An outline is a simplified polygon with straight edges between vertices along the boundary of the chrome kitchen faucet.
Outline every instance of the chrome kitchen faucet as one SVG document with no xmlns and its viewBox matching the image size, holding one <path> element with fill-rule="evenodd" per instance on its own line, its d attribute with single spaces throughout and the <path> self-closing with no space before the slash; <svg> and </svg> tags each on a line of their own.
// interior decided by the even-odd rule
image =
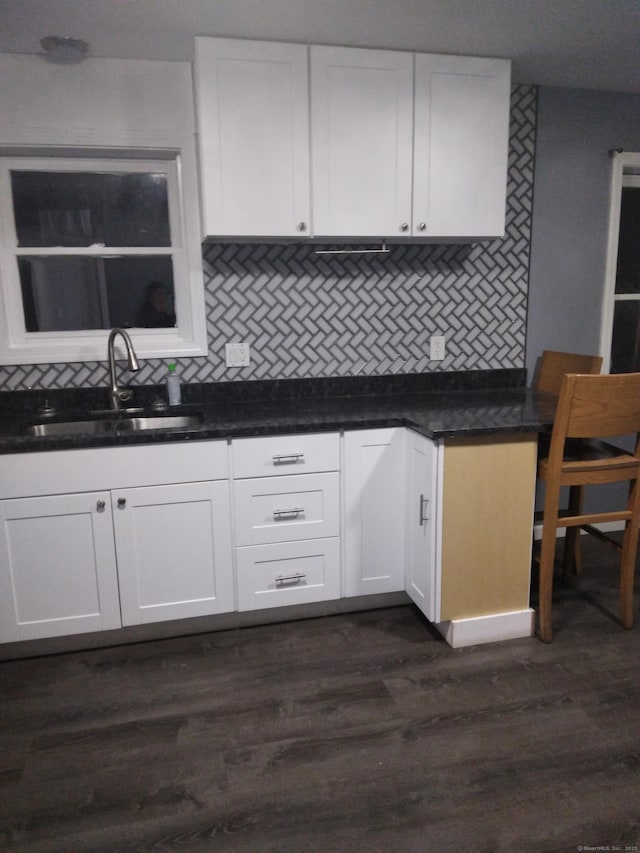
<svg viewBox="0 0 640 853">
<path fill-rule="evenodd" d="M 116 382 L 115 359 L 115 339 L 119 334 L 123 339 L 127 350 L 128 366 L 129 370 L 134 371 L 139 370 L 139 364 L 130 338 L 128 334 L 124 329 L 118 328 L 114 328 L 110 333 L 108 341 L 108 355 L 110 375 L 110 396 L 111 406 L 113 410 L 119 410 L 121 403 L 130 401 L 133 396 L 133 392 L 128 389 L 120 389 Z"/>
</svg>

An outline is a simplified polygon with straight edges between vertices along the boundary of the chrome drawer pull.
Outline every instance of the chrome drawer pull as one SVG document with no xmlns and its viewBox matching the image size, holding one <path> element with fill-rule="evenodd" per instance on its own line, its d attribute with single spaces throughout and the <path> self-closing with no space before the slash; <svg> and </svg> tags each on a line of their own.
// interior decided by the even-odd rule
<svg viewBox="0 0 640 853">
<path fill-rule="evenodd" d="M 298 584 L 303 580 L 306 579 L 306 574 L 300 573 L 299 572 L 294 575 L 288 576 L 284 576 L 280 575 L 275 578 L 276 585 L 284 585 L 289 584 L 293 585 Z"/>
<path fill-rule="evenodd" d="M 301 460 L 304 461 L 304 453 L 298 452 L 299 453 L 279 454 L 273 455 L 272 459 L 274 464 L 294 464 Z"/>
<path fill-rule="evenodd" d="M 304 508 L 292 508 L 290 509 L 280 510 L 278 509 L 274 510 L 273 513 L 274 520 L 279 520 L 293 516 L 297 516 L 304 513 Z"/>
</svg>

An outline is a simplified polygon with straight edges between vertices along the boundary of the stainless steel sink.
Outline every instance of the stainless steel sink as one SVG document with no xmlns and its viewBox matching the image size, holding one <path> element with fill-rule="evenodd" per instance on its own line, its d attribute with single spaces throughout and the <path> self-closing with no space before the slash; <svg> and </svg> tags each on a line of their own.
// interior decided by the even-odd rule
<svg viewBox="0 0 640 853">
<path fill-rule="evenodd" d="M 183 430 L 196 429 L 203 421 L 202 415 L 176 415 L 142 416 L 119 418 L 115 417 L 84 420 L 75 420 L 64 422 L 48 422 L 33 424 L 25 429 L 25 434 L 39 437 L 73 435 L 93 435 L 109 433 L 115 434 L 129 432 L 179 429 Z"/>
<path fill-rule="evenodd" d="M 38 437 L 68 435 L 91 434 L 107 433 L 115 431 L 113 422 L 109 420 L 89 420 L 85 421 L 55 422 L 32 424 L 24 430 L 25 434 Z"/>
<path fill-rule="evenodd" d="M 157 416 L 139 416 L 123 418 L 115 421 L 117 431 L 135 431 L 179 429 L 193 429 L 201 424 L 203 419 L 201 415 L 159 415 Z"/>
</svg>

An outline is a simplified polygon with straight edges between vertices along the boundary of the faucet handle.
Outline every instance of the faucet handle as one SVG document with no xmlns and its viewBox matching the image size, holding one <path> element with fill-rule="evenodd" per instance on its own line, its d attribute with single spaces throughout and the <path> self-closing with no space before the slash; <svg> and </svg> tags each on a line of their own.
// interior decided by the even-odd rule
<svg viewBox="0 0 640 853">
<path fill-rule="evenodd" d="M 45 417 L 52 417 L 57 414 L 57 410 L 55 406 L 47 398 L 42 405 L 38 407 L 38 415 Z"/>
</svg>

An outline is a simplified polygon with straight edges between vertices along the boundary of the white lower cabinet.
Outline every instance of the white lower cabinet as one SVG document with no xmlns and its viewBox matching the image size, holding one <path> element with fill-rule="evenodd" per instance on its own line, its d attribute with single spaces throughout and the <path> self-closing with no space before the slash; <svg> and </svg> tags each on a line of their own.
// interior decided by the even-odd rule
<svg viewBox="0 0 640 853">
<path fill-rule="evenodd" d="M 339 473 L 331 473 L 259 478 L 235 481 L 234 486 L 236 517 L 236 544 L 240 546 L 283 542 L 301 539 L 339 536 L 340 529 Z"/>
<path fill-rule="evenodd" d="M 354 596 L 404 590 L 405 538 L 405 428 L 348 431 L 344 438 L 345 541 L 345 561 L 346 596 Z"/>
<path fill-rule="evenodd" d="M 405 568 L 405 588 L 408 595 L 430 621 L 439 621 L 439 596 L 437 588 L 438 579 L 436 550 L 439 526 L 439 503 L 437 499 L 438 467 L 438 444 L 408 429 L 406 436 L 407 467 L 406 472 L 406 538 L 407 548 Z"/>
<path fill-rule="evenodd" d="M 243 611 L 329 600 L 340 598 L 340 541 L 338 537 L 324 539 L 295 541 L 266 545 L 243 547 L 237 548 L 237 577 L 239 610 Z"/>
<path fill-rule="evenodd" d="M 535 484 L 536 434 L 465 437 L 437 442 L 400 427 L 325 433 L 245 438 L 231 441 L 213 441 L 0 455 L 0 642 L 15 642 L 216 614 L 235 610 L 245 611 L 404 591 L 454 646 L 531 634 L 529 587 L 531 520 Z M 509 518 L 508 538 L 494 518 Z M 488 494 L 486 483 L 498 483 Z"/>
<path fill-rule="evenodd" d="M 0 642 L 8 642 L 81 633 L 121 627 L 110 499 L 108 491 L 35 497 L 0 501 L 2 528 L 0 532 Z"/>
<path fill-rule="evenodd" d="M 232 443 L 233 475 L 236 481 L 248 478 L 270 477 L 327 472 L 337 472 L 340 468 L 340 434 L 335 432 L 316 434 L 298 434 L 244 438 L 234 439 Z"/>
<path fill-rule="evenodd" d="M 111 494 L 123 626 L 206 615 L 234 610 L 228 481 L 214 481 L 116 490 Z"/>
<path fill-rule="evenodd" d="M 234 609 L 233 571 L 228 470 L 226 442 L 196 442 L 184 444 L 78 450 L 0 456 L 0 643 L 76 634 L 150 622 L 213 614 Z M 179 475 L 195 478 L 193 482 L 177 482 Z M 100 483 L 101 490 L 90 489 Z"/>
<path fill-rule="evenodd" d="M 241 611 L 315 602 L 339 598 L 341 593 L 340 524 L 340 437 L 338 433 L 242 439 L 232 442 L 234 511 L 238 604 Z"/>
</svg>

